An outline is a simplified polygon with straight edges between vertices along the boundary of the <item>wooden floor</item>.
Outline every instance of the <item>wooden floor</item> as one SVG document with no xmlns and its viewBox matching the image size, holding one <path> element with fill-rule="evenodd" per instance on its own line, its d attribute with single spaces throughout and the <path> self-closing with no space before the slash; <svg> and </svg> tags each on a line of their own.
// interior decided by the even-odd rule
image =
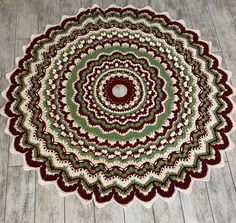
<svg viewBox="0 0 236 223">
<path fill-rule="evenodd" d="M 168 204 L 158 199 L 151 209 L 146 209 L 137 202 L 127 209 L 123 209 L 115 204 L 111 204 L 102 209 L 98 209 L 92 203 L 84 207 L 75 196 L 61 198 L 53 185 L 45 186 L 38 185 L 36 175 L 34 171 L 25 172 L 22 168 L 22 160 L 20 156 L 9 153 L 10 138 L 2 133 L 6 123 L 6 118 L 0 117 L 0 223 L 48 223 L 52 222 L 59 223 L 133 223 L 180 223 L 184 222 L 189 223 L 236 223 L 236 150 L 229 151 L 225 157 L 225 167 L 220 169 L 212 169 L 210 182 L 196 182 L 193 187 L 193 191 L 190 196 L 180 192 L 173 203 Z M 168 11 L 172 18 L 184 20 L 188 27 L 200 30 L 204 39 L 212 41 L 213 45 L 213 52 L 223 57 L 223 66 L 233 72 L 232 82 L 236 87 L 236 0 L 135 0 L 131 1 L 127 0 L 53 0 L 0 0 L 0 92 L 6 87 L 7 83 L 4 75 L 15 67 L 14 58 L 22 55 L 21 47 L 29 42 L 30 35 L 42 32 L 47 24 L 59 23 L 61 15 L 74 15 L 80 7 L 88 7 L 95 3 L 105 7 L 113 3 L 122 6 L 129 4 L 139 7 L 148 5 L 157 11 Z M 0 97 L 0 107 L 5 101 Z M 232 138 L 236 142 L 236 133 Z"/>
</svg>

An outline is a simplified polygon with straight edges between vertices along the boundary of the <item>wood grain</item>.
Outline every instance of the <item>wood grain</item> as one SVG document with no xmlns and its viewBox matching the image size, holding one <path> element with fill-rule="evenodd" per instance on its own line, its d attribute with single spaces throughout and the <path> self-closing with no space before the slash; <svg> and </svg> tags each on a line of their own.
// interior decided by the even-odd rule
<svg viewBox="0 0 236 223">
<path fill-rule="evenodd" d="M 184 20 L 185 23 L 187 27 L 192 28 L 192 23 L 188 10 L 186 2 L 183 0 L 167 0 L 165 1 L 166 9 L 167 11 L 172 18 L 178 20 Z"/>
<path fill-rule="evenodd" d="M 7 182 L 8 168 L 8 163 L 9 137 L 2 133 L 1 134 L 2 130 L 0 133 L 0 161 L 1 165 L 0 170 L 0 222 L 4 222 L 5 210 L 6 200 Z M 6 119 L 1 116 L 0 117 L 0 129 L 4 130 L 6 123 Z"/>
<path fill-rule="evenodd" d="M 35 0 L 17 0 L 17 8 L 18 6 L 17 15 L 17 28 L 16 37 L 19 38 L 28 38 L 33 34 L 37 34 L 38 32 L 38 13 L 39 13 L 38 9 L 39 5 L 39 1 Z"/>
<path fill-rule="evenodd" d="M 228 6 L 232 16 L 234 20 L 235 26 L 235 30 L 236 28 L 236 1 L 234 0 L 227 0 Z"/>
<path fill-rule="evenodd" d="M 227 152 L 227 158 L 229 163 L 229 167 L 230 173 L 233 179 L 235 189 L 236 191 L 236 166 L 235 168 L 236 155 L 235 148 L 232 150 Z M 236 134 L 232 134 L 231 136 L 231 140 L 233 140 L 233 142 L 236 142 Z M 236 119 L 236 114 L 235 116 L 235 121 Z"/>
<path fill-rule="evenodd" d="M 114 204 L 113 202 L 101 209 L 96 207 L 95 210 L 95 215 L 96 223 L 125 223 L 124 214 L 123 208 L 122 208 L 115 203 Z M 128 223 L 127 220 L 126 223 Z"/>
<path fill-rule="evenodd" d="M 41 222 L 50 223 L 55 223 L 53 222 L 60 223 L 64 223 L 64 198 L 60 197 L 57 190 L 56 189 L 55 185 L 52 184 L 44 186 L 38 184 L 37 180 L 36 179 L 36 183 L 35 210 L 35 223 L 43 223 Z"/>
<path fill-rule="evenodd" d="M 77 13 L 79 9 L 80 7 L 81 9 L 81 1 L 75 0 L 61 0 L 61 15 L 73 15 Z"/>
<path fill-rule="evenodd" d="M 15 41 L 16 20 L 16 16 L 17 6 L 11 1 L 5 0 L 0 2 L 0 19 L 1 23 L 0 28 L 0 60 L 1 61 L 0 66 L 0 92 L 1 92 L 7 87 L 8 83 L 8 82 L 5 77 L 5 74 L 13 69 L 14 62 Z M 5 102 L 5 101 L 0 95 L 0 107 L 2 107 Z"/>
<path fill-rule="evenodd" d="M 187 222 L 196 223 L 200 222 L 209 223 L 213 223 L 214 221 L 209 200 L 205 182 L 195 182 L 193 185 L 193 190 L 191 194 L 187 194 L 181 193 L 181 199 L 183 206 L 184 215 L 186 223 Z"/>
<path fill-rule="evenodd" d="M 148 5 L 153 9 L 158 12 L 165 12 L 167 11 L 165 3 L 165 0 L 160 0 L 152 1 L 154 0 L 149 0 Z"/>
<path fill-rule="evenodd" d="M 34 201 L 35 195 L 35 172 L 33 171 L 26 171 L 21 167 L 9 167 L 8 173 L 7 194 L 6 211 L 5 222 L 8 223 L 32 223 L 34 220 L 34 205 L 35 199 Z"/>
<path fill-rule="evenodd" d="M 153 207 L 153 213 L 155 221 L 155 223 L 161 223 L 165 222 L 172 223 L 182 223 L 184 222 L 184 218 L 181 201 L 180 199 L 179 192 L 176 196 L 175 200 L 172 201 L 174 202 L 169 202 L 169 203 L 160 199 L 158 199 L 154 202 Z"/>
<path fill-rule="evenodd" d="M 216 168 L 212 168 L 210 180 L 207 184 L 207 186 L 209 193 L 210 200 L 213 212 L 214 218 L 216 223 L 220 223 L 224 222 L 231 223 L 235 223 L 236 221 L 236 195 L 235 190 L 232 179 L 230 173 L 228 163 L 225 163 L 225 167 L 220 169 Z"/>
<path fill-rule="evenodd" d="M 191 20 L 193 30 L 194 29 L 200 30 L 202 40 L 211 41 L 212 43 L 212 51 L 215 52 L 221 52 L 218 37 L 216 34 L 216 31 L 213 24 L 209 10 L 207 6 L 207 2 L 204 0 L 199 0 L 197 1 L 193 0 L 190 0 L 186 1 L 189 13 Z"/>
<path fill-rule="evenodd" d="M 125 217 L 126 223 L 154 223 L 154 216 L 152 208 L 147 208 L 143 206 L 140 202 L 136 201 L 134 202 L 133 202 L 131 206 L 125 209 Z"/>
<path fill-rule="evenodd" d="M 236 71 L 236 43 L 235 45 L 236 39 L 236 33 L 235 24 L 227 3 L 227 1 L 217 0 L 207 0 L 208 5 L 211 15 L 218 37 L 219 38 L 222 51 L 225 61 L 227 68 L 232 71 L 231 72 L 235 73 Z M 236 87 L 236 75 L 232 75 L 232 82 Z"/>
<path fill-rule="evenodd" d="M 60 10 L 61 10 L 60 4 L 60 0 L 40 0 L 38 4 L 39 9 L 38 12 L 38 32 L 42 32 L 45 30 L 45 26 L 48 24 L 56 24 L 60 22 L 61 18 L 61 14 Z"/>
<path fill-rule="evenodd" d="M 147 0 L 131 0 L 128 2 L 125 3 L 127 4 L 131 4 L 136 7 L 138 8 L 142 8 L 148 5 L 149 3 L 149 1 Z"/>
<path fill-rule="evenodd" d="M 65 206 L 66 210 L 65 215 L 65 223 L 85 223 L 83 222 L 90 223 L 94 223 L 95 221 L 95 210 L 94 203 L 92 202 L 86 205 L 83 205 L 76 195 L 71 195 L 73 196 L 67 196 L 65 199 Z"/>
<path fill-rule="evenodd" d="M 8 83 L 5 77 L 5 74 L 13 69 L 14 59 L 15 56 L 14 53 L 16 22 L 16 16 L 17 6 L 11 1 L 5 0 L 0 2 L 0 50 L 0 93 L 7 87 Z M 6 216 L 5 212 L 6 198 L 7 183 L 8 167 L 8 159 L 10 142 L 8 136 L 4 134 L 4 130 L 6 125 L 6 119 L 0 116 L 0 164 L 1 162 L 0 169 L 0 222 L 4 222 L 4 217 Z M 0 109 L 6 101 L 0 95 Z"/>
</svg>

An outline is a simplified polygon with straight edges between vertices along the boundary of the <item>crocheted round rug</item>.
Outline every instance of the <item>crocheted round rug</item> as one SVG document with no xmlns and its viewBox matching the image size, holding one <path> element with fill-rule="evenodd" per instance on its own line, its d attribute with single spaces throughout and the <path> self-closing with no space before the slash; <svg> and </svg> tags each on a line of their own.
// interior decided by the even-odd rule
<svg viewBox="0 0 236 223">
<path fill-rule="evenodd" d="M 209 167 L 221 163 L 223 151 L 230 147 L 229 133 L 232 129 L 234 123 L 230 117 L 233 107 L 232 97 L 233 89 L 229 82 L 229 73 L 220 67 L 221 60 L 210 52 L 210 44 L 201 40 L 198 32 L 186 28 L 183 22 L 171 19 L 167 13 L 156 13 L 150 8 L 137 9 L 131 6 L 123 8 L 112 6 L 104 10 L 95 5 L 91 8 L 81 9 L 76 16 L 64 17 L 59 25 L 47 27 L 43 35 L 33 36 L 29 45 L 24 48 L 24 57 L 18 60 L 16 69 L 7 76 L 10 83 L 4 94 L 7 101 L 4 111 L 9 121 L 6 131 L 15 137 L 12 150 L 24 154 L 26 167 L 37 169 L 43 182 L 54 182 L 62 195 L 74 193 L 85 203 L 94 200 L 97 206 L 101 207 L 113 200 L 124 206 L 128 204 L 135 198 L 148 206 L 158 197 L 168 200 L 173 197 L 176 191 L 189 189 L 194 179 L 206 179 Z"/>
</svg>

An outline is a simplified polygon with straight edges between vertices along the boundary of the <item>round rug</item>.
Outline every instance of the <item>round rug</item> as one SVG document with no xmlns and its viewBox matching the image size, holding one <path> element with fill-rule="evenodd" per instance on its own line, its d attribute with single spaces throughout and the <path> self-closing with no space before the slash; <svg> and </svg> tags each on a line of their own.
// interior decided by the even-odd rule
<svg viewBox="0 0 236 223">
<path fill-rule="evenodd" d="M 101 207 L 113 200 L 124 206 L 136 198 L 148 206 L 158 197 L 168 200 L 173 197 L 177 190 L 188 191 L 194 179 L 206 179 L 210 167 L 221 163 L 223 151 L 231 147 L 228 135 L 234 125 L 230 116 L 233 109 L 232 95 L 233 89 L 229 82 L 229 74 L 221 68 L 219 58 L 211 53 L 209 43 L 202 41 L 198 33 L 185 27 L 183 22 L 170 19 L 167 13 L 156 13 L 150 8 L 137 9 L 131 6 L 123 8 L 112 6 L 104 10 L 95 5 L 91 8 L 81 9 L 76 16 L 64 17 L 59 25 L 47 27 L 43 35 L 33 36 L 29 45 L 24 49 L 25 55 L 18 61 L 16 70 L 7 75 L 10 83 L 8 88 L 4 93 L 7 102 L 4 108 L 5 115 L 10 119 L 6 130 L 14 137 L 13 150 L 24 154 L 27 167 L 37 169 L 43 182 L 54 182 L 62 195 L 74 193 L 85 203 L 94 200 L 97 206 Z"/>
</svg>

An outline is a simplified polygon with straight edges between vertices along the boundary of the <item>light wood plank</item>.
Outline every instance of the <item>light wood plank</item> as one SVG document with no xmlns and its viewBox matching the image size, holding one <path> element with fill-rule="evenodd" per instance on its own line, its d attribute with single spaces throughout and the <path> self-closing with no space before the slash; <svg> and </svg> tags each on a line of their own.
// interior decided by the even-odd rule
<svg viewBox="0 0 236 223">
<path fill-rule="evenodd" d="M 155 11 L 160 12 L 166 12 L 166 9 L 165 0 L 149 0 L 149 4 L 147 4 L 155 10 Z"/>
<path fill-rule="evenodd" d="M 24 46 L 27 46 L 30 42 L 30 38 L 24 38 L 22 39 L 16 39 L 15 44 L 15 57 L 17 57 L 21 58 L 25 55 L 24 54 L 22 47 Z"/>
<path fill-rule="evenodd" d="M 228 6 L 225 1 L 219 0 L 207 0 L 208 4 L 209 10 L 211 14 L 216 31 L 219 39 L 223 55 L 224 55 L 226 65 L 229 70 L 231 70 L 234 74 L 236 71 L 236 43 L 235 45 L 236 39 L 236 31 L 233 18 L 232 17 L 229 10 Z M 232 75 L 232 82 L 236 87 L 236 75 Z"/>
<path fill-rule="evenodd" d="M 231 14 L 234 20 L 235 26 L 236 29 L 236 1 L 234 0 L 227 0 L 228 6 L 231 12 Z"/>
<path fill-rule="evenodd" d="M 55 185 L 51 184 L 47 185 L 40 185 L 37 181 L 36 185 L 36 189 L 35 210 L 35 223 L 40 223 L 44 222 L 51 223 L 64 223 L 64 198 L 60 197 L 57 190 L 56 189 Z"/>
<path fill-rule="evenodd" d="M 184 20 L 187 27 L 192 28 L 192 23 L 187 7 L 186 2 L 183 0 L 166 0 L 165 2 L 166 8 L 168 12 L 173 19 L 180 20 Z"/>
<path fill-rule="evenodd" d="M 26 171 L 21 167 L 9 167 L 8 179 L 7 190 L 7 197 L 6 210 L 5 223 L 30 223 L 34 222 L 34 212 L 35 178 L 35 172 L 33 171 Z"/>
<path fill-rule="evenodd" d="M 125 222 L 128 223 L 154 223 L 154 217 L 152 208 L 148 208 L 144 207 L 141 203 L 136 200 L 136 201 L 133 202 L 131 206 L 125 209 Z"/>
<path fill-rule="evenodd" d="M 5 74 L 13 69 L 14 55 L 14 43 L 15 39 L 16 19 L 16 5 L 13 1 L 4 0 L 0 2 L 0 22 L 1 20 L 0 27 L 0 62 L 1 60 L 0 67 L 0 93 L 7 87 L 8 83 L 5 77 Z M 4 222 L 5 209 L 6 197 L 7 181 L 8 169 L 8 163 L 9 147 L 10 145 L 8 136 L 4 134 L 4 130 L 6 126 L 6 119 L 0 115 L 0 161 L 1 165 L 0 170 L 0 222 Z M 0 108 L 5 104 L 5 100 L 0 95 Z"/>
<path fill-rule="evenodd" d="M 155 222 L 156 223 L 164 223 L 162 222 L 171 223 L 182 223 L 184 222 L 184 218 L 179 193 L 178 193 L 173 201 L 169 203 L 160 199 L 158 199 L 154 202 L 153 207 L 153 211 Z"/>
<path fill-rule="evenodd" d="M 122 208 L 115 203 L 112 202 L 103 208 L 102 209 L 95 207 L 95 215 L 96 223 L 124 223 L 124 215 L 123 208 Z"/>
<path fill-rule="evenodd" d="M 236 168 L 235 164 L 236 158 L 236 153 L 235 149 L 236 151 L 235 145 L 233 149 L 233 150 L 228 151 L 227 154 L 227 159 L 229 163 L 230 172 L 234 182 L 235 191 L 236 189 Z M 236 146 L 236 134 L 234 133 L 235 134 L 231 134 L 231 139 L 234 143 Z M 234 116 L 236 121 L 236 114 Z"/>
<path fill-rule="evenodd" d="M 236 33 L 235 24 L 229 8 L 227 4 L 227 2 L 216 0 L 207 0 L 211 15 L 213 19 L 214 25 L 219 38 L 222 51 L 227 69 L 228 69 L 233 73 L 232 77 L 231 82 L 236 88 L 236 75 L 234 75 L 236 72 L 236 44 L 235 46 L 236 40 Z M 226 153 L 229 155 L 227 155 L 229 162 L 231 173 L 233 177 L 234 183 L 234 185 L 236 185 L 235 174 L 236 170 L 236 166 L 235 161 L 233 158 L 236 157 L 236 151 L 235 149 Z M 234 139 L 234 144 L 236 144 L 236 142 Z"/>
<path fill-rule="evenodd" d="M 0 40 L 0 48 L 1 46 L 0 55 L 0 62 L 1 60 L 0 69 L 0 92 L 1 92 L 7 88 L 8 84 L 8 82 L 5 76 L 6 74 L 7 73 L 12 71 L 13 69 L 14 59 L 14 41 L 16 40 L 10 39 L 2 33 L 5 31 L 1 31 L 0 34 L 1 35 Z M 5 103 L 5 99 L 0 96 L 0 109 Z M 13 32 L 14 34 L 14 31 Z"/>
<path fill-rule="evenodd" d="M 17 38 L 28 38 L 33 34 L 37 34 L 38 32 L 38 7 L 39 1 L 35 0 L 18 0 L 18 4 L 17 23 L 17 35 L 16 33 Z"/>
<path fill-rule="evenodd" d="M 65 198 L 65 223 L 85 223 L 83 222 L 90 223 L 94 223 L 95 221 L 95 210 L 94 203 L 92 202 L 87 205 L 83 205 L 76 195 L 72 195 Z"/>
<path fill-rule="evenodd" d="M 80 6 L 81 8 L 81 2 L 77 0 L 61 0 L 61 15 L 72 15 L 77 14 L 77 11 L 78 13 Z"/>
<path fill-rule="evenodd" d="M 80 0 L 81 6 L 82 8 L 86 8 L 90 7 L 94 4 L 98 4 L 98 5 L 102 6 L 102 0 L 94 0 L 96 1 L 88 0 Z"/>
<path fill-rule="evenodd" d="M 14 152 L 14 154 L 10 152 L 9 153 L 9 160 L 8 165 L 9 167 L 18 166 L 23 166 L 23 157 L 24 155 L 19 153 L 15 154 Z"/>
<path fill-rule="evenodd" d="M 0 222 L 4 222 L 5 205 L 6 199 L 7 180 L 8 168 L 7 170 L 8 162 L 9 144 L 9 137 L 5 135 L 3 131 L 1 131 L 0 134 L 0 161 L 1 165 L 0 172 Z M 1 130 L 5 129 L 6 123 L 6 119 L 1 116 L 0 117 L 0 128 Z"/>
<path fill-rule="evenodd" d="M 116 4 L 115 0 L 104 0 L 100 1 L 102 2 L 102 7 L 105 8 L 109 7 L 111 4 Z M 100 5 L 99 4 L 99 0 L 98 3 L 96 1 L 96 4 Z"/>
<path fill-rule="evenodd" d="M 123 0 L 115 0 L 114 3 L 115 4 L 119 6 L 124 7 L 125 5 L 125 1 Z"/>
<path fill-rule="evenodd" d="M 149 5 L 149 1 L 147 0 L 130 0 L 125 3 L 130 4 L 138 8 L 142 8 Z"/>
<path fill-rule="evenodd" d="M 218 38 L 214 27 L 212 19 L 207 6 L 207 2 L 204 0 L 199 0 L 197 1 L 193 0 L 190 0 L 186 1 L 191 19 L 193 28 L 199 30 L 201 33 L 201 38 L 208 41 L 212 41 L 212 51 L 215 52 L 219 52 L 221 51 Z"/>
<path fill-rule="evenodd" d="M 226 167 L 220 169 L 216 168 L 212 168 L 210 180 L 207 184 L 208 191 L 214 216 L 215 222 L 218 223 L 226 222 L 229 223 L 235 223 L 236 221 L 236 195 L 229 169 L 227 162 L 225 166 Z"/>
<path fill-rule="evenodd" d="M 6 0 L 0 2 L 0 19 L 1 23 L 0 28 L 0 62 L 1 60 L 0 67 L 0 92 L 1 92 L 8 86 L 8 82 L 5 77 L 5 73 L 12 71 L 14 63 L 14 43 L 15 39 L 16 19 L 16 6 L 14 2 L 10 2 Z M 1 96 L 0 98 L 0 107 L 2 107 L 5 102 L 5 101 Z"/>
<path fill-rule="evenodd" d="M 38 32 L 40 32 L 40 33 L 44 31 L 47 24 L 53 24 L 51 25 L 57 24 L 59 23 L 61 18 L 60 5 L 60 0 L 42 0 L 38 2 L 38 15 L 39 13 L 38 22 L 39 28 Z"/>
<path fill-rule="evenodd" d="M 2 41 L 6 41 L 6 39 L 14 40 L 15 38 L 16 17 L 17 10 L 17 6 L 14 2 L 6 0 L 1 0 L 0 5 L 0 15 L 1 21 L 0 30 L 1 36 L 0 40 Z"/>
<path fill-rule="evenodd" d="M 183 206 L 184 215 L 186 223 L 187 222 L 196 223 L 200 222 L 209 223 L 213 223 L 214 221 L 213 215 L 212 213 L 210 204 L 206 187 L 205 182 L 194 182 L 193 186 L 193 190 L 191 194 L 187 194 L 181 193 L 181 199 Z"/>
</svg>

